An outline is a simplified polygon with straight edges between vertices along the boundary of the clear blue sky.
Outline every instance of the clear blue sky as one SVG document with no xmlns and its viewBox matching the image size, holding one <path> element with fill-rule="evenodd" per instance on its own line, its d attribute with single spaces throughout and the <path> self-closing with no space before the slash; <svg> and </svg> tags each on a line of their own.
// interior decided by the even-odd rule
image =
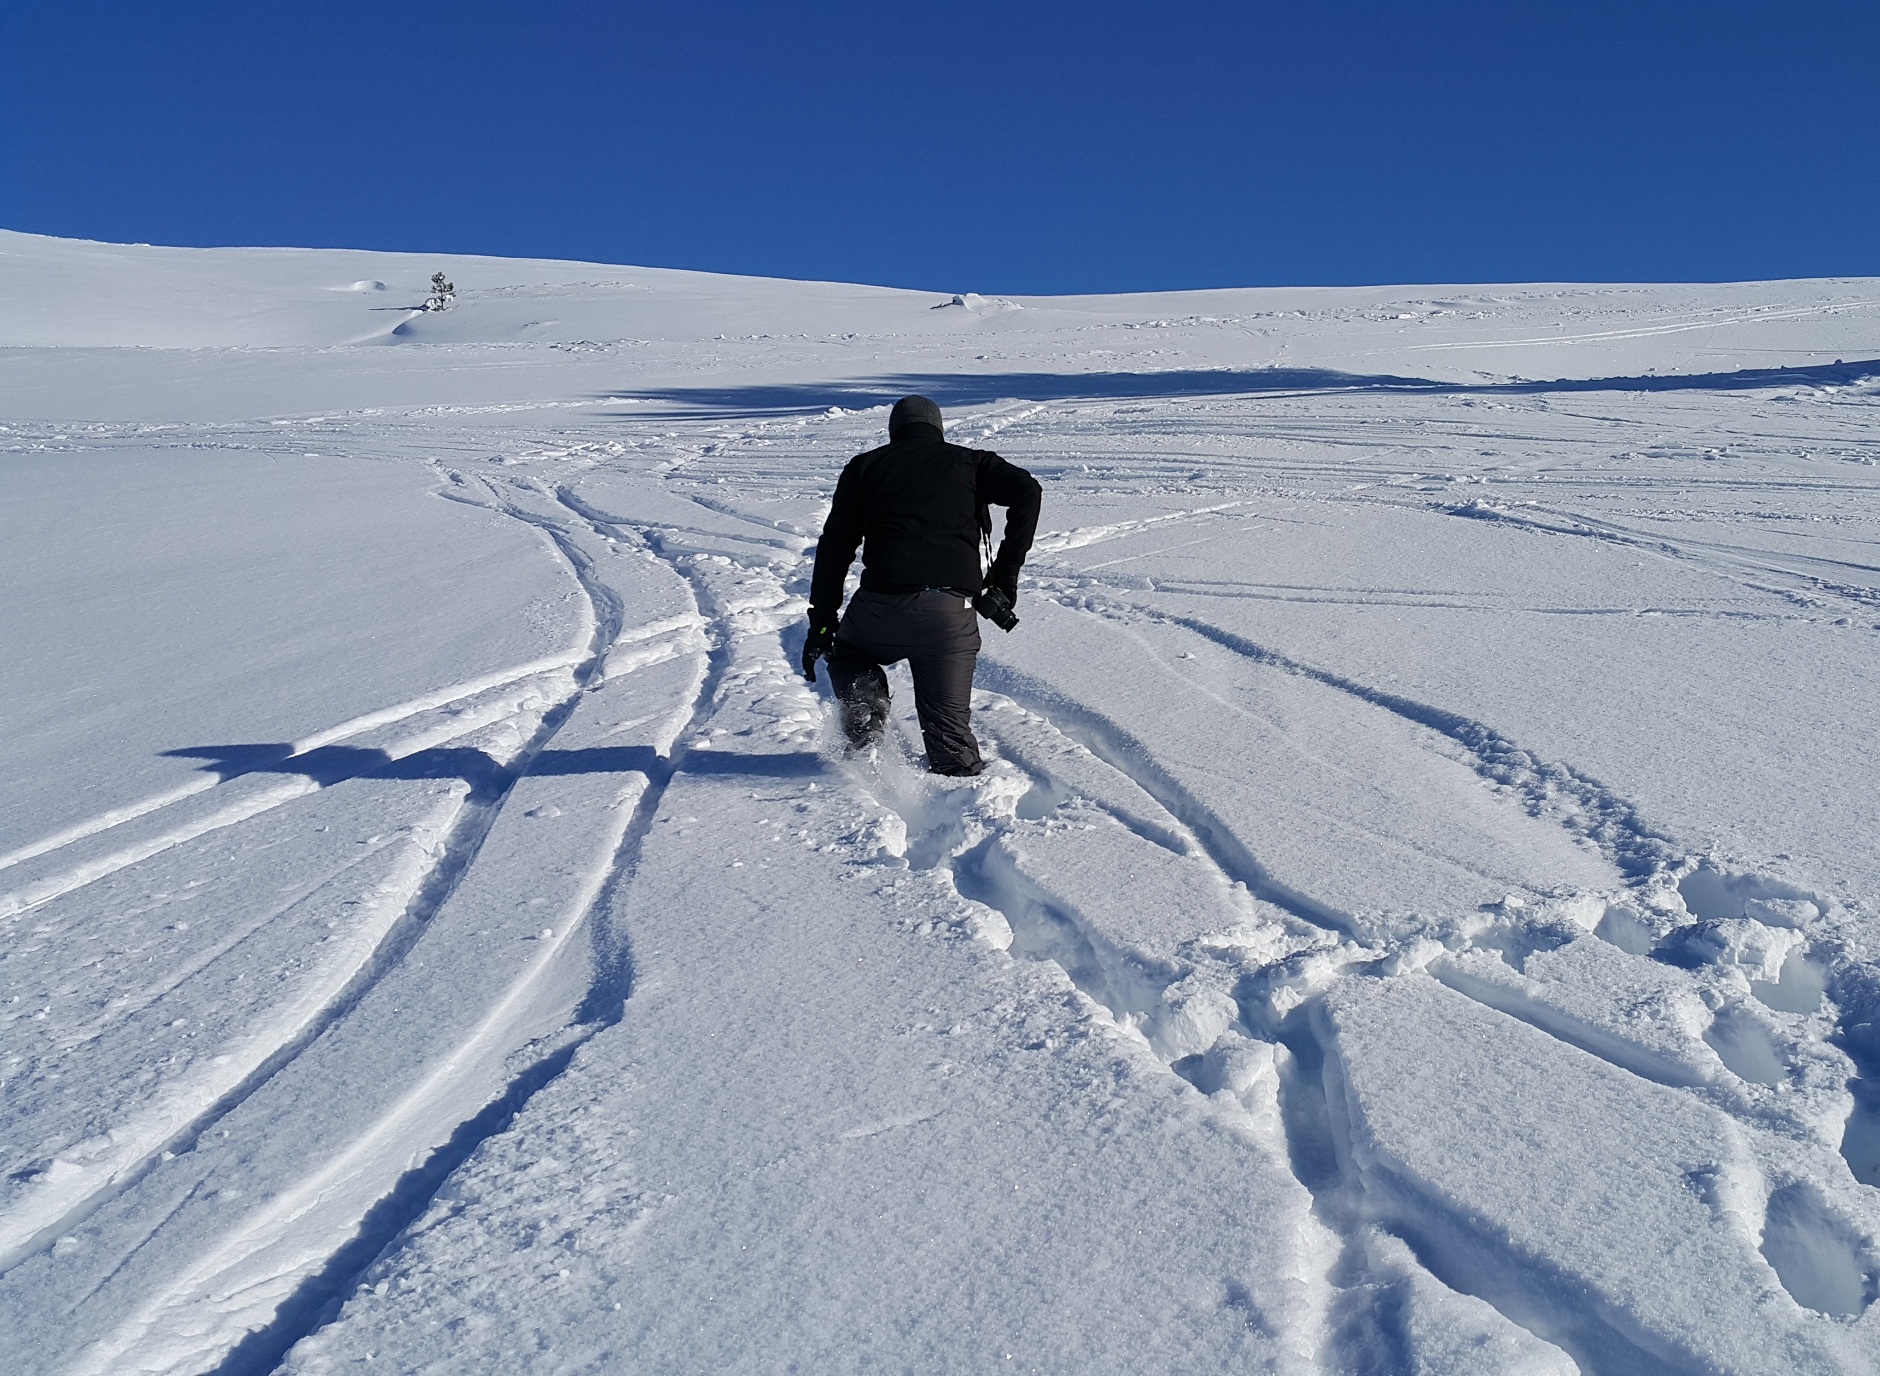
<svg viewBox="0 0 1880 1376">
<path fill-rule="evenodd" d="M 998 2 L 941 4 L 550 0 L 0 0 L 0 227 L 79 237 L 192 245 L 320 245 L 558 257 L 1007 293 L 1306 283 L 1710 279 L 1880 274 L 1880 2 L 1432 3 Z"/>
</svg>

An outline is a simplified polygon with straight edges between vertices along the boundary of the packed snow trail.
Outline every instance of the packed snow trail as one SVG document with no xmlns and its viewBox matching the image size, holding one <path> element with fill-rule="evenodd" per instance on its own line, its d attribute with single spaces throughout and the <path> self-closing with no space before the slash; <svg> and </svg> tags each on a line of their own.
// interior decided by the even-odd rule
<svg viewBox="0 0 1880 1376">
<path fill-rule="evenodd" d="M 925 294 L 572 265 L 462 261 L 458 306 L 364 348 L 352 282 L 438 266 L 379 255 L 111 250 L 3 235 L 9 347 L 0 351 L 8 644 L 0 853 L 0 1359 L 20 1372 L 658 1369 L 1207 1370 L 1412 1373 L 1867 1372 L 1880 1363 L 1880 950 L 1875 950 L 1874 570 L 1880 563 L 1871 283 L 1240 292 L 929 308 Z M 1046 482 L 1046 518 L 1011 637 L 988 630 L 975 716 L 992 768 L 975 782 L 925 777 L 899 671 L 896 732 L 873 760 L 834 752 L 826 697 L 794 674 L 810 553 L 839 463 L 872 444 L 899 390 L 933 391 L 962 442 L 995 445 Z M 221 275 L 209 298 L 103 290 L 124 312 L 38 314 L 40 269 L 103 284 L 134 259 L 145 274 Z M 264 319 L 217 314 L 262 287 L 280 307 Z"/>
</svg>

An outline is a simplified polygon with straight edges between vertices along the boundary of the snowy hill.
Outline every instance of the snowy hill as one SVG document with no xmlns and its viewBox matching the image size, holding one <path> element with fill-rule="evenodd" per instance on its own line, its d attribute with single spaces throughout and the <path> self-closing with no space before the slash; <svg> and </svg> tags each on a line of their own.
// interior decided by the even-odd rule
<svg viewBox="0 0 1880 1376">
<path fill-rule="evenodd" d="M 130 248 L 0 233 L 0 616 L 0 1365 L 11 1372 L 690 1371 L 1871 1372 L 1880 1361 L 1880 760 L 1880 281 L 1287 289 L 1019 300 L 598 265 L 339 251 Z M 899 746 L 867 766 L 831 749 L 827 691 L 795 676 L 809 558 L 835 476 L 905 390 L 940 399 L 954 439 L 999 450 L 1045 483 L 1045 516 L 1010 637 L 987 628 L 974 718 L 994 767 L 972 782 L 923 775 L 903 676 Z M 440 268 L 460 293 L 448 312 L 414 311 Z"/>
</svg>

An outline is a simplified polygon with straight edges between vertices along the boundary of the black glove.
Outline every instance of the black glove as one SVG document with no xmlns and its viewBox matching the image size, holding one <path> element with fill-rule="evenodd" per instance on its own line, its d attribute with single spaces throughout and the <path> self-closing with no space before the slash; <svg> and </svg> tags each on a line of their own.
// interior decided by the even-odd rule
<svg viewBox="0 0 1880 1376">
<path fill-rule="evenodd" d="M 838 624 L 833 620 L 821 623 L 812 617 L 809 631 L 805 641 L 802 658 L 802 673 L 806 680 L 812 683 L 816 682 L 815 662 L 826 656 L 834 646 Z"/>
</svg>

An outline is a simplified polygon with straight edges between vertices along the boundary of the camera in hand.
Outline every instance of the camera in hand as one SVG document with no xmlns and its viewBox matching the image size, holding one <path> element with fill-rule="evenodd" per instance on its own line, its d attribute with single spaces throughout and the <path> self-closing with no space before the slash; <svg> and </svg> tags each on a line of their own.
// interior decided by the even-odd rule
<svg viewBox="0 0 1880 1376">
<path fill-rule="evenodd" d="M 1011 598 L 1004 590 L 994 585 L 987 585 L 972 600 L 972 604 L 977 613 L 1008 633 L 1019 623 Z"/>
</svg>

